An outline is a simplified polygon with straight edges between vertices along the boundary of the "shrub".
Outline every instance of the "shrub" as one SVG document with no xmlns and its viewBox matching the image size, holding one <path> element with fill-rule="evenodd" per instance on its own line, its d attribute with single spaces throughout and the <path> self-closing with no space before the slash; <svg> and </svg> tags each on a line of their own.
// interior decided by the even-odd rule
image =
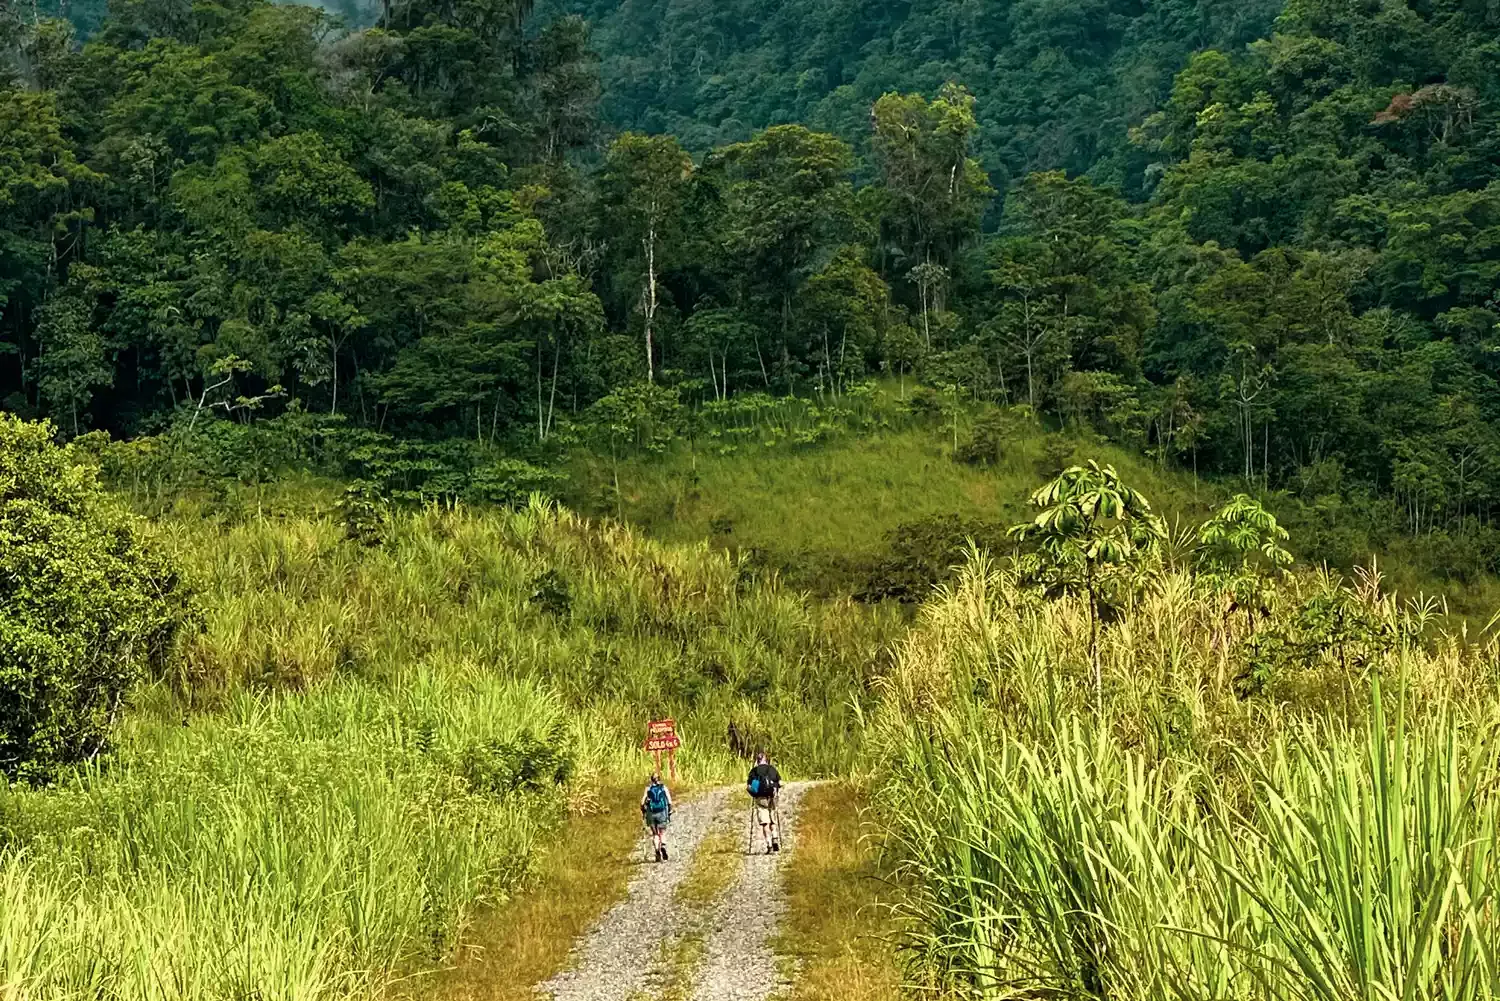
<svg viewBox="0 0 1500 1001">
<path fill-rule="evenodd" d="M 955 460 L 969 465 L 986 466 L 999 463 L 1004 454 L 1005 443 L 1017 437 L 1017 430 L 1012 419 L 1003 411 L 991 408 L 984 411 L 975 421 L 968 436 L 954 453 Z"/>
<path fill-rule="evenodd" d="M 76 450 L 55 445 L 52 426 L 0 415 L 0 770 L 12 777 L 42 777 L 58 765 L 93 757 L 103 749 L 126 696 L 143 671 L 162 666 L 190 612 L 188 591 L 170 562 L 141 539 L 132 520 L 111 506 L 99 487 L 96 466 L 84 462 Z"/>
<path fill-rule="evenodd" d="M 936 586 L 950 579 L 958 566 L 965 562 L 971 541 L 982 548 L 1002 553 L 1009 547 L 1004 526 L 996 522 L 950 515 L 939 515 L 900 525 L 886 535 L 884 551 L 870 568 L 858 598 L 863 601 L 895 600 L 905 603 L 918 603 L 929 597 Z"/>
<path fill-rule="evenodd" d="M 343 519 L 345 539 L 363 546 L 372 547 L 381 545 L 384 541 L 388 525 L 388 513 L 376 487 L 367 481 L 360 480 L 347 486 L 338 507 Z"/>
</svg>

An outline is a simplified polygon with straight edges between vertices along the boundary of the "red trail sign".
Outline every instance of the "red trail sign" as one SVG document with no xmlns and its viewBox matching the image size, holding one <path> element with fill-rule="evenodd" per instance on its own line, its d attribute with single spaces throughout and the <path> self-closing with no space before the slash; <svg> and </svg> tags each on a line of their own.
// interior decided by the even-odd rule
<svg viewBox="0 0 1500 1001">
<path fill-rule="evenodd" d="M 645 749 L 654 755 L 657 770 L 660 770 L 662 751 L 668 752 L 668 759 L 671 776 L 675 780 L 675 750 L 682 744 L 675 731 L 675 720 L 670 719 L 648 721 Z"/>
</svg>

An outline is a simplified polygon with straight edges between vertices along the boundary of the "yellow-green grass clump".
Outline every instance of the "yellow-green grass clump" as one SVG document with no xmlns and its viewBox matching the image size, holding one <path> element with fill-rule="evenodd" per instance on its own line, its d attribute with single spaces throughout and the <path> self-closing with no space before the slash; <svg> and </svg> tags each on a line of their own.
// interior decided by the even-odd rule
<svg viewBox="0 0 1500 1001">
<path fill-rule="evenodd" d="M 969 996 L 1008 997 L 1020 992 L 1116 998 L 1492 998 L 1500 988 L 1492 961 L 1500 901 L 1500 802 L 1491 779 L 1500 761 L 1493 735 L 1496 644 L 1432 633 L 1430 609 L 1383 594 L 1372 579 L 1353 589 L 1321 575 L 1272 582 L 1248 611 L 1210 578 L 1169 572 L 1146 578 L 1141 594 L 1119 607 L 1101 642 L 1103 687 L 1097 691 L 1089 661 L 1087 614 L 1081 599 L 1046 600 L 1008 571 L 976 558 L 906 639 L 872 727 L 887 777 L 879 795 L 890 846 L 898 859 L 918 976 Z"/>
<path fill-rule="evenodd" d="M 476 913 L 525 884 L 538 846 L 555 830 L 566 809 L 624 777 L 639 781 L 649 765 L 640 745 L 648 716 L 675 714 L 687 739 L 679 760 L 690 780 L 718 780 L 753 743 L 770 743 L 802 772 L 839 770 L 859 753 L 851 725 L 897 626 L 897 618 L 846 603 L 824 604 L 742 572 L 737 561 L 704 547 L 673 547 L 539 503 L 519 512 L 426 511 L 387 517 L 378 546 L 350 540 L 339 521 L 312 513 L 263 515 L 232 524 L 168 518 L 155 532 L 199 591 L 205 626 L 125 714 L 112 751 L 48 787 L 0 787 L 0 997 L 122 999 L 335 999 L 365 997 L 451 953 Z"/>
</svg>

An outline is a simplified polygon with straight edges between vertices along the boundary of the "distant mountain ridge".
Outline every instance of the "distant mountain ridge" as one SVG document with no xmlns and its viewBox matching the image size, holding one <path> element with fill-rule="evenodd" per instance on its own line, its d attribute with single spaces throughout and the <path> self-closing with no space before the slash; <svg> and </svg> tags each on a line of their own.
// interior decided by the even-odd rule
<svg viewBox="0 0 1500 1001">
<path fill-rule="evenodd" d="M 887 91 L 935 93 L 950 78 L 966 85 L 979 98 L 979 157 L 999 185 L 1031 171 L 1057 168 L 1093 172 L 1128 189 L 1138 187 L 1147 156 L 1127 145 L 1126 130 L 1160 105 L 1190 54 L 1203 48 L 1237 49 L 1270 32 L 1281 0 L 727 0 L 539 0 L 534 20 L 540 24 L 562 14 L 581 14 L 594 25 L 593 45 L 602 57 L 605 121 L 614 128 L 673 133 L 697 152 L 745 138 L 757 128 L 781 122 L 803 122 L 860 143 L 867 134 L 870 104 Z"/>
<path fill-rule="evenodd" d="M 593 27 L 593 45 L 601 57 L 605 128 L 675 134 L 696 153 L 746 138 L 756 129 L 783 122 L 802 122 L 862 144 L 872 102 L 887 91 L 934 93 L 948 79 L 960 81 L 979 97 L 980 131 L 977 153 L 998 187 L 1031 171 L 1062 168 L 1140 191 L 1148 156 L 1126 143 L 1127 130 L 1160 105 L 1190 54 L 1207 47 L 1231 51 L 1269 33 L 1283 0 L 701 0 L 539 0 L 531 22 L 538 26 L 570 13 L 584 16 Z M 40 0 L 43 11 L 67 14 L 84 37 L 99 29 L 108 0 Z M 316 0 L 352 27 L 368 27 L 379 17 L 380 0 Z"/>
</svg>

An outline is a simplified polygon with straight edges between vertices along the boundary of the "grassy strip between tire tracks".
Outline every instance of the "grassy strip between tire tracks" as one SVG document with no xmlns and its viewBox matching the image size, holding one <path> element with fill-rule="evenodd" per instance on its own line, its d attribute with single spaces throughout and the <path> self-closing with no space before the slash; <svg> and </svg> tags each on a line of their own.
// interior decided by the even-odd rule
<svg viewBox="0 0 1500 1001">
<path fill-rule="evenodd" d="M 898 931 L 887 907 L 892 891 L 887 883 L 881 881 L 875 844 L 861 837 L 861 794 L 848 784 L 824 784 L 809 790 L 801 802 L 795 840 L 786 868 L 787 913 L 775 945 L 777 953 L 800 964 L 794 986 L 780 1001 L 897 1001 L 901 996 L 901 980 L 894 956 L 893 941 Z"/>
<path fill-rule="evenodd" d="M 743 865 L 743 856 L 736 833 L 715 826 L 702 840 L 692 858 L 688 874 L 676 888 L 673 899 L 674 907 L 687 912 L 688 923 L 681 933 L 663 942 L 655 964 L 656 973 L 647 989 L 632 996 L 631 1001 L 686 1001 L 692 994 L 693 978 L 704 957 L 706 935 L 714 913 L 724 895 L 738 878 Z"/>
</svg>

